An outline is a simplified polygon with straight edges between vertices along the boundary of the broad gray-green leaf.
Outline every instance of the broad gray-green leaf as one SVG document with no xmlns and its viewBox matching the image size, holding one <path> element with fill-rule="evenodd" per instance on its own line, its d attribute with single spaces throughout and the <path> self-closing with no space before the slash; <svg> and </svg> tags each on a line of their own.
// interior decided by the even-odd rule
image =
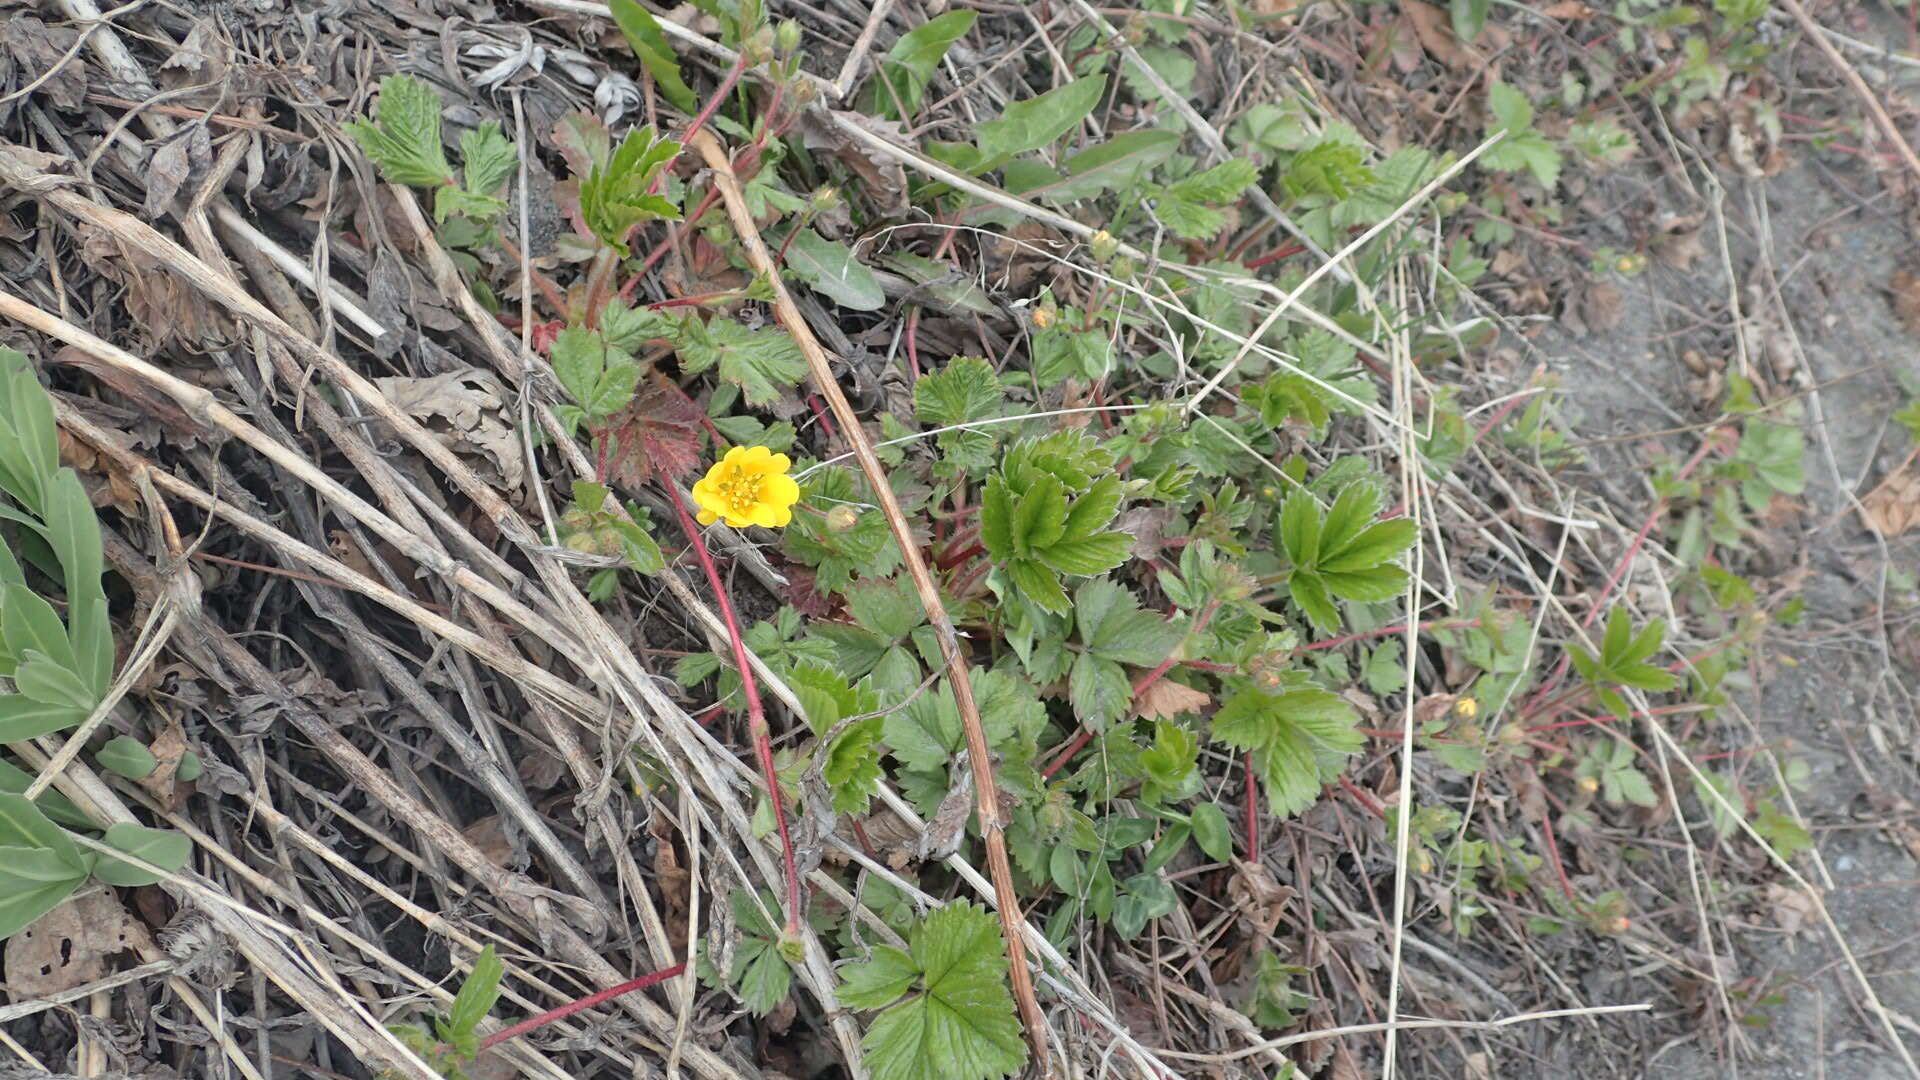
<svg viewBox="0 0 1920 1080">
<path fill-rule="evenodd" d="M 978 146 L 984 158 L 991 163 L 1017 154 L 1049 145 L 1087 117 L 1098 102 L 1106 86 L 1105 75 L 1095 75 L 1080 79 L 1031 99 L 1010 104 L 998 119 L 979 125 Z"/>
<path fill-rule="evenodd" d="M 877 311 L 885 305 L 886 296 L 877 278 L 845 245 L 823 238 L 810 227 L 801 229 L 788 248 L 785 261 L 787 268 L 817 291 L 848 310 Z"/>
<path fill-rule="evenodd" d="M 136 739 L 123 735 L 111 739 L 96 752 L 95 759 L 103 767 L 123 777 L 138 780 L 150 775 L 157 767 L 157 760 L 149 748 Z"/>
<path fill-rule="evenodd" d="M 633 0 L 610 0 L 611 13 L 633 50 L 652 76 L 656 86 L 674 107 L 690 115 L 699 112 L 699 100 L 683 79 L 676 56 L 653 15 Z"/>
<path fill-rule="evenodd" d="M 103 842 L 117 850 L 171 872 L 177 871 L 186 865 L 191 853 L 191 842 L 183 833 L 153 829 L 126 823 L 117 823 L 107 829 Z M 127 887 L 152 884 L 162 880 L 161 876 L 122 860 L 102 855 L 93 872 L 95 877 L 108 884 Z"/>
</svg>

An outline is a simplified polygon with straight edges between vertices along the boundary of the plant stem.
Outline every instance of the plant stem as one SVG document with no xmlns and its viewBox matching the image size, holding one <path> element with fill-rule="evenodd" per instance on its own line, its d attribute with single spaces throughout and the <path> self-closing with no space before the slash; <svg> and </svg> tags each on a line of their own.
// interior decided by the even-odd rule
<svg viewBox="0 0 1920 1080">
<path fill-rule="evenodd" d="M 736 669 L 741 677 L 754 749 L 772 807 L 782 847 L 787 890 L 786 933 L 798 935 L 803 901 L 796 859 L 781 795 L 770 735 L 756 681 L 749 663 L 743 636 L 736 613 L 713 560 L 676 484 L 663 474 L 659 479 L 673 505 L 682 528 L 703 569 L 715 596 L 728 631 Z"/>
<path fill-rule="evenodd" d="M 654 972 L 568 1003 L 508 1027 L 487 1037 L 478 1044 L 483 1051 L 508 1040 L 566 1018 L 578 1012 L 635 991 L 643 989 L 684 973 L 688 965 L 684 962 L 668 968 Z"/>
</svg>

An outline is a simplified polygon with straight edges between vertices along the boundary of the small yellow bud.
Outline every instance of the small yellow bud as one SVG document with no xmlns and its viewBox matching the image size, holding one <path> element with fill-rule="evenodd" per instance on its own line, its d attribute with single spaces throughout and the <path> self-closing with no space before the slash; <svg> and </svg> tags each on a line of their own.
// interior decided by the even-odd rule
<svg viewBox="0 0 1920 1080">
<path fill-rule="evenodd" d="M 1596 793 L 1600 787 L 1599 779 L 1589 776 L 1578 778 L 1577 785 L 1582 792 L 1588 794 Z"/>
<path fill-rule="evenodd" d="M 1090 239 L 1090 247 L 1092 256 L 1097 263 L 1104 264 L 1111 260 L 1119 251 L 1119 241 L 1107 231 L 1103 229 L 1094 234 Z"/>
<path fill-rule="evenodd" d="M 1460 716 L 1470 719 L 1477 717 L 1479 713 L 1479 704 L 1474 697 L 1462 697 L 1455 703 L 1455 710 Z"/>
<path fill-rule="evenodd" d="M 1417 873 L 1425 875 L 1433 871 L 1433 858 L 1429 852 L 1422 850 L 1414 854 L 1414 868 Z"/>
<path fill-rule="evenodd" d="M 1045 330 L 1053 324 L 1057 317 L 1056 312 L 1049 307 L 1041 307 L 1033 310 L 1031 314 L 1033 324 L 1036 329 Z"/>
</svg>

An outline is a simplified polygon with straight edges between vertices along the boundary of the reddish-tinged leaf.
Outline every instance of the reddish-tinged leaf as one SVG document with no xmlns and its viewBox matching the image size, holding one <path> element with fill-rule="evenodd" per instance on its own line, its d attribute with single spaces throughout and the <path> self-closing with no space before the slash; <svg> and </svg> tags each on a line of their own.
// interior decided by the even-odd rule
<svg viewBox="0 0 1920 1080">
<path fill-rule="evenodd" d="M 677 480 L 696 470 L 702 459 L 702 426 L 699 412 L 684 395 L 651 383 L 638 392 L 630 406 L 615 416 L 605 433 L 613 442 L 613 477 L 618 483 L 639 485 L 655 472 Z"/>
</svg>

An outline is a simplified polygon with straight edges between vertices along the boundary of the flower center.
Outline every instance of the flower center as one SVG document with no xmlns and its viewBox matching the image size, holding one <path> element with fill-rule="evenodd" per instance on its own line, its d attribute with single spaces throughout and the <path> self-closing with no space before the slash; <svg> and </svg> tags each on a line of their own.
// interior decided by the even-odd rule
<svg viewBox="0 0 1920 1080">
<path fill-rule="evenodd" d="M 761 501 L 764 476 L 760 474 L 750 474 L 736 467 L 715 485 L 719 495 L 735 516 L 744 517 L 755 504 Z"/>
</svg>

